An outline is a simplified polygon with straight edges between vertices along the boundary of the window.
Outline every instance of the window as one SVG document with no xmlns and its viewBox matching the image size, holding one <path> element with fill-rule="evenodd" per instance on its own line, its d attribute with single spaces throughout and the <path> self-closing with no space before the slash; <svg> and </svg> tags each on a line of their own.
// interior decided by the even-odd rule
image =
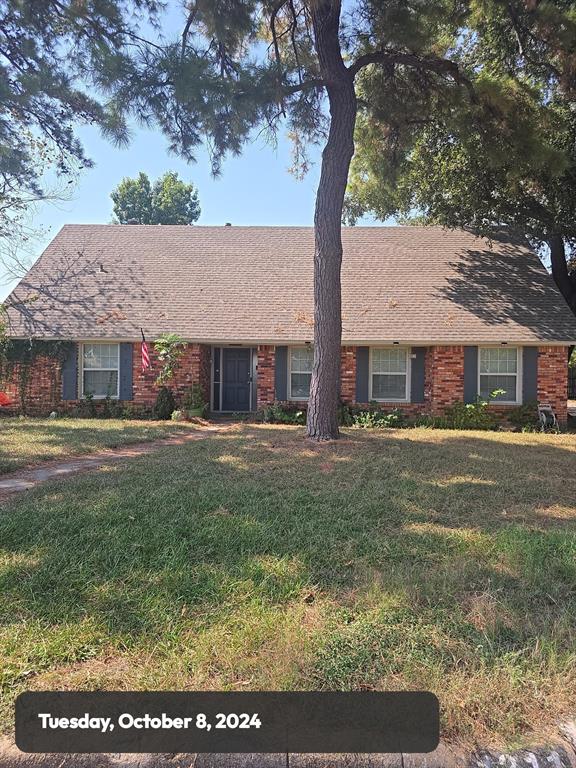
<svg viewBox="0 0 576 768">
<path fill-rule="evenodd" d="M 313 349 L 310 345 L 306 347 L 296 348 L 290 348 L 289 367 L 289 399 L 294 400 L 307 400 L 309 396 L 313 362 Z"/>
<path fill-rule="evenodd" d="M 479 393 L 481 397 L 486 399 L 495 390 L 503 389 L 504 393 L 495 397 L 493 401 L 512 403 L 517 403 L 520 399 L 518 395 L 519 377 L 518 348 L 500 347 L 502 348 L 479 348 Z"/>
<path fill-rule="evenodd" d="M 371 355 L 371 400 L 394 401 L 408 401 L 408 377 L 409 359 L 408 350 L 404 348 L 371 348 Z"/>
<path fill-rule="evenodd" d="M 82 345 L 82 363 L 81 372 L 82 384 L 81 391 L 83 397 L 90 395 L 96 398 L 103 398 L 108 397 L 119 398 L 119 343 L 87 343 Z"/>
</svg>

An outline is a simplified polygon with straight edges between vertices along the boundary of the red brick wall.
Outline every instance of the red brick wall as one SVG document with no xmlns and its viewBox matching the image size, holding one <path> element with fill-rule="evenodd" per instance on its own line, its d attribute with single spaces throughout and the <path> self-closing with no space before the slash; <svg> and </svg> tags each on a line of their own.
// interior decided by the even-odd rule
<svg viewBox="0 0 576 768">
<path fill-rule="evenodd" d="M 448 405 L 463 400 L 464 382 L 464 351 L 462 346 L 439 346 L 427 348 L 425 363 L 425 402 L 420 404 L 383 403 L 378 406 L 386 412 L 398 407 L 410 417 L 421 413 L 442 414 Z M 26 391 L 27 412 L 33 415 L 43 415 L 53 411 L 72 411 L 80 405 L 79 401 L 61 401 L 61 372 L 58 362 L 48 357 L 39 357 L 30 373 Z M 539 348 L 538 369 L 538 397 L 541 402 L 550 402 L 560 421 L 565 422 L 567 417 L 567 348 L 545 346 Z M 203 388 L 206 402 L 210 402 L 211 351 L 208 345 L 188 344 L 171 386 L 178 402 L 193 383 L 199 382 Z M 141 370 L 141 344 L 135 342 L 133 352 L 133 400 L 125 402 L 137 410 L 152 408 L 158 391 L 154 383 L 160 368 L 153 348 L 150 344 L 151 367 L 144 374 Z M 261 408 L 275 400 L 274 371 L 274 345 L 260 345 L 257 350 L 258 364 L 257 408 Z M 354 404 L 356 384 L 356 348 L 344 345 L 341 357 L 341 391 L 343 402 Z M 0 387 L 15 402 L 13 407 L 1 412 L 20 412 L 19 373 L 16 367 L 9 382 L 1 382 Z M 503 418 L 513 406 L 493 405 L 494 412 Z M 299 408 L 305 407 L 305 403 L 297 402 Z"/>
<path fill-rule="evenodd" d="M 274 402 L 275 398 L 275 347 L 270 345 L 260 345 L 257 350 L 257 408 L 260 409 Z"/>
<path fill-rule="evenodd" d="M 568 347 L 560 347 L 544 346 L 538 348 L 538 398 L 540 403 L 545 402 L 551 404 L 560 422 L 566 422 L 567 418 L 568 359 Z"/>
<path fill-rule="evenodd" d="M 347 404 L 354 403 L 356 395 L 356 348 L 351 346 L 343 346 L 341 352 L 341 383 L 340 388 L 342 401 Z"/>
<path fill-rule="evenodd" d="M 455 402 L 463 401 L 464 397 L 464 346 L 435 346 L 430 349 L 430 372 L 429 376 L 430 398 L 430 412 L 434 415 L 442 414 L 446 407 Z"/>
<path fill-rule="evenodd" d="M 58 410 L 60 405 L 62 388 L 60 363 L 52 357 L 38 356 L 29 371 L 25 391 L 25 412 L 31 415 L 44 415 L 54 410 Z M 22 412 L 20 386 L 20 368 L 17 364 L 12 370 L 9 380 L 0 379 L 0 390 L 6 392 L 12 401 L 9 407 L 0 409 L 1 412 L 18 413 Z"/>
<path fill-rule="evenodd" d="M 203 389 L 205 402 L 210 403 L 211 348 L 207 345 L 187 344 L 184 353 L 180 359 L 174 377 L 169 384 L 178 405 L 187 391 L 194 383 L 200 383 Z M 141 343 L 135 343 L 133 353 L 133 405 L 138 406 L 152 407 L 156 399 L 158 388 L 155 383 L 161 368 L 159 361 L 152 345 L 149 345 L 151 367 L 143 372 L 141 365 Z"/>
<path fill-rule="evenodd" d="M 61 400 L 62 385 L 60 364 L 51 358 L 39 357 L 31 370 L 26 394 L 27 412 L 32 415 L 44 415 L 54 410 L 61 412 L 72 412 L 82 404 L 80 400 Z M 178 366 L 175 376 L 170 384 L 178 405 L 187 390 L 193 383 L 199 382 L 203 389 L 206 402 L 210 401 L 211 350 L 208 345 L 188 344 Z M 141 367 L 141 343 L 133 343 L 133 400 L 123 402 L 127 406 L 139 410 L 151 409 L 155 402 L 158 390 L 155 384 L 160 368 L 153 346 L 149 346 L 151 367 L 143 373 Z M 19 373 L 17 367 L 7 385 L 4 381 L 0 387 L 14 401 L 14 405 L 2 411 L 11 412 L 21 412 L 18 383 Z M 104 404 L 95 400 L 95 408 L 102 408 Z"/>
</svg>

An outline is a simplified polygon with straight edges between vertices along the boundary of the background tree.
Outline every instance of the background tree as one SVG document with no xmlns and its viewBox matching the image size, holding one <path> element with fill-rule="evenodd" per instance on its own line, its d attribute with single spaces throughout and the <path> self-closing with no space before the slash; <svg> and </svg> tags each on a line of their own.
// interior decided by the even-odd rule
<svg viewBox="0 0 576 768">
<path fill-rule="evenodd" d="M 138 25 L 144 20 L 153 22 L 158 6 L 156 0 L 87 0 L 81 3 L 74 0 L 0 0 L 0 260 L 9 275 L 21 276 L 29 258 L 29 247 L 37 233 L 30 219 L 38 202 L 69 199 L 71 186 L 82 169 L 91 165 L 74 133 L 75 123 L 98 126 L 105 136 L 117 142 L 125 142 L 129 136 L 122 110 L 94 87 L 97 71 L 99 84 L 115 76 L 119 68 L 143 43 L 138 33 Z"/>
<path fill-rule="evenodd" d="M 141 171 L 136 179 L 124 178 L 111 194 L 114 205 L 114 219 L 121 224 L 131 223 L 148 224 L 191 224 L 198 220 L 201 211 L 197 192 L 193 184 L 188 184 L 181 180 L 176 172 L 167 172 L 152 185 L 147 175 Z"/>
<path fill-rule="evenodd" d="M 141 171 L 136 179 L 124 178 L 112 192 L 110 196 L 114 204 L 113 211 L 115 221 L 121 224 L 132 222 L 140 224 L 152 224 L 152 188 L 148 176 Z"/>
<path fill-rule="evenodd" d="M 110 0 L 104 3 L 95 0 L 79 3 L 74 0 L 0 0 L 0 200 L 22 189 L 35 196 L 41 192 L 41 176 L 45 169 L 44 160 L 48 158 L 56 173 L 67 175 L 79 166 L 91 165 L 73 131 L 76 122 L 99 126 L 105 136 L 120 142 L 128 139 L 126 123 L 121 110 L 107 98 L 98 98 L 94 86 L 97 72 L 99 84 L 115 76 L 118 70 L 142 43 L 136 25 L 144 16 L 152 21 L 158 8 L 156 0 Z"/>
<path fill-rule="evenodd" d="M 573 264 L 576 235 L 576 113 L 575 109 L 576 19 L 568 4 L 560 2 L 534 3 L 479 2 L 467 19 L 468 34 L 459 38 L 455 54 L 465 63 L 474 87 L 475 100 L 465 100 L 448 83 L 436 98 L 402 103 L 404 86 L 398 82 L 376 83 L 367 78 L 362 84 L 374 110 L 366 113 L 358 128 L 358 146 L 347 205 L 349 219 L 369 210 L 382 218 L 399 213 L 410 220 L 456 227 L 467 226 L 486 236 L 504 227 L 528 238 L 551 262 L 553 278 L 572 311 L 576 313 L 576 273 Z"/>
<path fill-rule="evenodd" d="M 338 437 L 337 410 L 339 395 L 341 339 L 341 218 L 350 162 L 354 152 L 354 134 L 357 112 L 365 107 L 356 94 L 356 81 L 364 70 L 401 71 L 421 88 L 433 89 L 447 80 L 466 82 L 458 61 L 451 56 L 451 46 L 462 23 L 463 4 L 449 0 L 439 2 L 395 0 L 386 3 L 364 0 L 349 3 L 343 16 L 341 0 L 233 0 L 211 3 L 189 0 L 181 39 L 160 49 L 149 48 L 122 68 L 111 88 L 115 99 L 143 121 L 155 121 L 169 137 L 172 150 L 191 160 L 197 147 L 205 141 L 210 149 L 214 173 L 219 172 L 224 155 L 239 152 L 256 128 L 274 132 L 284 125 L 303 151 L 308 143 L 325 143 L 315 209 L 314 294 L 314 360 L 307 420 L 307 436 L 320 440 Z"/>
<path fill-rule="evenodd" d="M 200 215 L 201 211 L 197 192 L 193 184 L 188 184 L 178 178 L 178 174 L 174 172 L 168 172 L 155 181 L 152 191 L 152 223 L 161 224 L 191 224 L 197 221 Z"/>
</svg>

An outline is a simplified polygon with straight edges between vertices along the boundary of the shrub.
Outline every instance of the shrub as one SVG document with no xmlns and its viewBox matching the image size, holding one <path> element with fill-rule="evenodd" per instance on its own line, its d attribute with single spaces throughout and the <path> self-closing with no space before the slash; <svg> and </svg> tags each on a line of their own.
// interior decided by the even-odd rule
<svg viewBox="0 0 576 768">
<path fill-rule="evenodd" d="M 123 408 L 121 404 L 116 400 L 111 398 L 108 394 L 104 400 L 101 414 L 100 414 L 102 418 L 108 419 L 113 418 L 121 418 L 123 414 Z"/>
<path fill-rule="evenodd" d="M 406 422 L 405 414 L 399 409 L 395 409 L 388 413 L 376 409 L 372 409 L 368 411 L 361 411 L 353 415 L 353 426 L 356 428 L 370 429 L 393 428 L 399 428 L 405 426 Z"/>
<path fill-rule="evenodd" d="M 161 387 L 158 392 L 154 409 L 154 418 L 161 420 L 170 420 L 172 413 L 175 409 L 175 404 L 174 397 L 170 389 L 166 387 Z"/>
<path fill-rule="evenodd" d="M 524 404 L 510 411 L 508 419 L 519 431 L 526 431 L 535 430 L 539 427 L 538 412 L 538 407 L 536 402 Z"/>
<path fill-rule="evenodd" d="M 293 406 L 286 406 L 276 401 L 262 410 L 260 414 L 261 418 L 264 423 L 278 423 L 304 425 L 306 422 L 306 412 Z"/>
<path fill-rule="evenodd" d="M 123 419 L 127 419 L 129 420 L 137 418 L 137 414 L 136 410 L 132 404 L 128 404 L 123 407 L 121 417 Z"/>
<path fill-rule="evenodd" d="M 93 395 L 90 393 L 86 393 L 80 402 L 78 410 L 81 417 L 86 417 L 93 418 L 97 416 L 96 405 Z"/>
<path fill-rule="evenodd" d="M 415 426 L 443 429 L 474 430 L 493 430 L 497 428 L 497 422 L 494 416 L 489 412 L 488 407 L 491 401 L 500 394 L 503 390 L 496 390 L 490 394 L 489 399 L 484 399 L 478 396 L 475 402 L 467 404 L 459 402 L 447 407 L 443 416 L 432 416 L 424 415 L 417 418 L 414 423 Z"/>
<path fill-rule="evenodd" d="M 340 425 L 345 426 L 352 426 L 354 422 L 354 415 L 352 409 L 347 405 L 341 402 L 338 411 L 338 421 Z"/>
</svg>

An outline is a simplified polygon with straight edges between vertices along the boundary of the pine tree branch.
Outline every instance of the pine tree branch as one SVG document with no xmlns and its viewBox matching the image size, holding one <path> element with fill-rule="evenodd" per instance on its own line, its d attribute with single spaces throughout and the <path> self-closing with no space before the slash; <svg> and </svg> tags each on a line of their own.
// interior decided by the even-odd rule
<svg viewBox="0 0 576 768">
<path fill-rule="evenodd" d="M 469 78 L 462 73 L 457 63 L 452 60 L 426 56 L 420 56 L 416 54 L 390 50 L 380 50 L 362 55 L 353 63 L 348 68 L 353 77 L 362 69 L 372 64 L 393 65 L 404 65 L 412 68 L 435 73 L 444 76 L 448 76 L 458 84 L 465 86 L 473 103 L 478 101 L 473 85 Z"/>
<path fill-rule="evenodd" d="M 298 84 L 282 87 L 282 93 L 286 96 L 292 95 L 296 93 L 314 88 L 322 88 L 326 87 L 327 83 L 326 81 L 320 78 L 316 78 L 302 82 Z"/>
</svg>

